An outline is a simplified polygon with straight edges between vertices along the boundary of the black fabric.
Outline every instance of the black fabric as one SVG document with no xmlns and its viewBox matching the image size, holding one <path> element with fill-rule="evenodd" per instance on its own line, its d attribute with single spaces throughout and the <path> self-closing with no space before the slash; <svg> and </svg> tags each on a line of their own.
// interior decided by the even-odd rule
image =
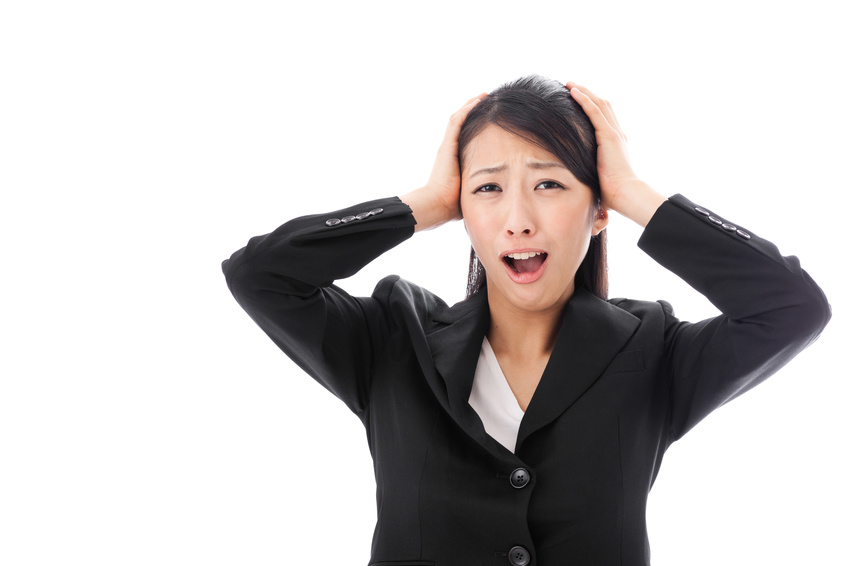
<svg viewBox="0 0 849 566">
<path fill-rule="evenodd" d="M 771 243 L 712 214 L 710 218 L 678 194 L 659 207 L 638 245 L 664 266 L 680 276 L 721 310 L 721 316 L 696 323 L 678 321 L 668 303 L 615 299 L 607 302 L 578 290 L 567 305 L 555 348 L 522 422 L 514 455 L 487 435 L 468 399 L 481 344 L 489 322 L 486 291 L 450 307 L 431 293 L 394 275 L 381 280 L 370 297 L 351 297 L 332 282 L 357 272 L 364 264 L 413 235 L 415 222 L 409 208 L 397 198 L 380 199 L 331 213 L 293 219 L 268 235 L 256 237 L 222 264 L 228 285 L 238 302 L 280 348 L 359 416 L 365 426 L 376 471 L 378 516 L 372 547 L 372 564 L 508 565 L 511 547 L 527 549 L 531 566 L 650 564 L 645 518 L 646 500 L 667 447 L 713 410 L 764 380 L 815 339 L 830 319 L 830 308 L 821 290 L 791 257 L 782 257 Z M 527 470 L 530 479 L 522 490 L 511 486 L 510 476 L 518 467 Z M 329 220 L 358 216 L 362 218 L 327 225 Z"/>
</svg>

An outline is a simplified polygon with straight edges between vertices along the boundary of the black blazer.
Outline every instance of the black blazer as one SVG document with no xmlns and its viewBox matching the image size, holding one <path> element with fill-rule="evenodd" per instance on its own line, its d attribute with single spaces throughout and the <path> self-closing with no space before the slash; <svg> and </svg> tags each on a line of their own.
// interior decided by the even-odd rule
<svg viewBox="0 0 849 566">
<path fill-rule="evenodd" d="M 660 207 L 642 234 L 638 246 L 708 298 L 724 314 L 695 324 L 677 320 L 666 301 L 602 300 L 579 289 L 567 304 L 555 348 L 521 423 L 514 455 L 489 436 L 468 401 L 482 340 L 489 323 L 486 291 L 450 307 L 431 293 L 394 275 L 381 280 L 371 297 L 352 297 L 333 284 L 413 234 L 415 221 L 409 208 L 397 198 L 375 200 L 345 210 L 291 220 L 268 235 L 256 237 L 222 264 L 229 287 L 240 304 L 281 349 L 360 417 L 366 429 L 377 481 L 378 517 L 372 545 L 372 564 L 461 566 L 494 565 L 648 565 L 649 551 L 645 519 L 646 499 L 667 448 L 711 411 L 764 380 L 815 339 L 831 317 L 825 295 L 792 257 L 782 257 L 773 244 L 676 195 Z"/>
</svg>

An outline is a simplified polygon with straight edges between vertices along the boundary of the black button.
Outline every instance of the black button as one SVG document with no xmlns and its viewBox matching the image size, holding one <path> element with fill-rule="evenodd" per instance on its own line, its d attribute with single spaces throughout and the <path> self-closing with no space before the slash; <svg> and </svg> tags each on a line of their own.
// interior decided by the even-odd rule
<svg viewBox="0 0 849 566">
<path fill-rule="evenodd" d="M 375 215 L 376 215 L 380 214 L 385 210 L 381 208 L 377 208 L 372 210 L 367 214 L 374 216 Z"/>
<path fill-rule="evenodd" d="M 510 484 L 515 488 L 520 489 L 524 487 L 529 483 L 530 479 L 530 474 L 526 469 L 522 468 L 518 468 L 512 472 L 510 476 Z"/>
<path fill-rule="evenodd" d="M 708 220 L 715 224 L 719 225 L 723 224 L 723 221 L 720 219 L 713 216 L 708 216 Z M 344 218 L 343 221 L 344 223 Z"/>
<path fill-rule="evenodd" d="M 332 218 L 327 220 L 326 223 L 327 226 L 333 226 L 338 225 L 341 221 L 341 220 L 336 218 Z"/>
<path fill-rule="evenodd" d="M 341 220 L 342 223 L 348 223 L 352 221 L 356 220 L 356 216 L 345 216 L 347 217 L 343 217 Z"/>
<path fill-rule="evenodd" d="M 368 213 L 363 213 L 356 215 L 357 220 L 361 220 L 369 217 L 371 215 Z"/>
<path fill-rule="evenodd" d="M 705 216 L 709 216 L 711 215 L 710 211 L 707 210 L 701 207 L 696 206 L 694 210 L 699 213 Z"/>
<path fill-rule="evenodd" d="M 727 231 L 731 231 L 732 232 L 737 230 L 737 227 L 729 223 L 722 223 L 722 228 Z"/>
<path fill-rule="evenodd" d="M 748 233 L 742 230 L 738 229 L 736 232 L 738 236 L 739 236 L 747 240 L 751 239 L 751 235 Z"/>
<path fill-rule="evenodd" d="M 524 547 L 520 546 L 515 546 L 508 552 L 508 557 L 509 563 L 513 566 L 527 566 L 530 562 L 530 555 Z"/>
</svg>

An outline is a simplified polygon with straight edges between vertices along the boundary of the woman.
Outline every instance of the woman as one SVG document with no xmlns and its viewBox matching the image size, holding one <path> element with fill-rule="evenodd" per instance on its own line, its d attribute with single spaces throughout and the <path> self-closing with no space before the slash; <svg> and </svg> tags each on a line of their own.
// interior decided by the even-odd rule
<svg viewBox="0 0 849 566">
<path fill-rule="evenodd" d="M 771 243 L 678 195 L 667 200 L 635 176 L 629 164 L 623 135 L 610 105 L 585 88 L 534 77 L 517 80 L 470 101 L 452 117 L 428 184 L 404 196 L 371 201 L 341 211 L 291 220 L 268 235 L 254 238 L 222 265 L 229 285 L 240 304 L 283 351 L 351 408 L 366 427 L 378 488 L 378 519 L 372 546 L 372 564 L 439 565 L 648 565 L 649 551 L 645 520 L 646 499 L 666 449 L 709 412 L 768 377 L 817 337 L 831 316 L 824 294 L 791 257 L 783 258 Z M 353 298 L 333 284 L 413 234 L 463 217 L 473 248 L 467 299 L 450 308 L 435 295 L 394 275 L 380 281 L 371 297 Z M 645 227 L 638 246 L 713 302 L 724 314 L 695 324 L 678 321 L 667 303 L 607 299 L 604 235 L 610 209 Z"/>
</svg>

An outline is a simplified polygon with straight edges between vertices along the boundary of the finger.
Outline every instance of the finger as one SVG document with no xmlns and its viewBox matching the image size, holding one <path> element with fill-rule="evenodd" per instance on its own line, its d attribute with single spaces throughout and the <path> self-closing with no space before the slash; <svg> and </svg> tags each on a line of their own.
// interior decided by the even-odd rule
<svg viewBox="0 0 849 566">
<path fill-rule="evenodd" d="M 600 108 L 604 106 L 609 103 L 595 94 L 589 89 L 583 85 L 579 85 L 571 81 L 566 83 L 567 87 L 571 91 L 572 88 L 577 88 L 586 95 Z"/>
<path fill-rule="evenodd" d="M 607 118 L 597 104 L 585 93 L 578 87 L 574 85 L 570 91 L 574 99 L 580 104 L 584 111 L 590 119 L 598 134 L 603 135 L 611 130 L 612 127 Z"/>
<path fill-rule="evenodd" d="M 469 99 L 464 105 L 464 107 L 476 101 L 479 101 L 488 95 L 487 94 L 486 91 L 482 93 Z"/>
<path fill-rule="evenodd" d="M 468 100 L 465 105 L 452 115 L 445 133 L 444 140 L 447 142 L 452 141 L 456 142 L 459 135 L 459 132 L 468 114 L 475 105 L 479 103 L 481 99 L 485 97 L 487 94 L 485 92 Z"/>
<path fill-rule="evenodd" d="M 598 96 L 584 86 L 578 85 L 571 81 L 565 83 L 568 89 L 576 88 L 587 96 L 600 110 L 610 125 L 621 132 L 621 128 L 613 110 L 610 102 Z"/>
<path fill-rule="evenodd" d="M 603 99 L 595 94 L 589 89 L 582 85 L 578 85 L 569 81 L 566 85 L 572 85 L 572 88 L 578 88 L 578 90 L 586 95 L 602 112 L 607 120 L 611 125 L 618 124 L 614 112 L 613 114 L 612 106 L 607 100 Z"/>
<path fill-rule="evenodd" d="M 488 94 L 484 92 L 470 99 L 456 112 L 452 116 L 453 119 L 456 115 L 461 115 L 465 116 L 471 108 L 483 99 L 486 95 Z"/>
<path fill-rule="evenodd" d="M 453 118 L 456 116 L 460 115 L 464 118 L 472 108 L 484 98 L 488 93 L 484 92 L 468 100 L 452 117 Z"/>
</svg>

